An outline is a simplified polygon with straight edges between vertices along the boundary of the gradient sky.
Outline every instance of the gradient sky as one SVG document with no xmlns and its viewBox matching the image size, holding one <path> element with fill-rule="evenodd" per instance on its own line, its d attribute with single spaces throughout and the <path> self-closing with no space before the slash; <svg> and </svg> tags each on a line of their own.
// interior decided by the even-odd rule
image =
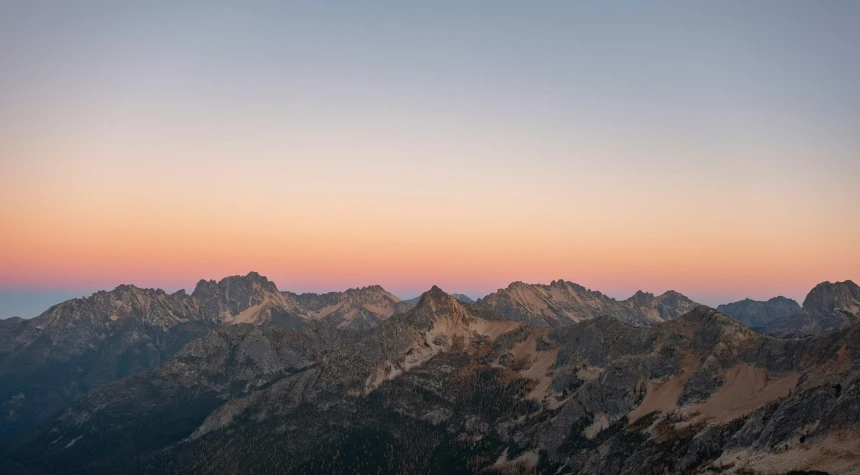
<svg viewBox="0 0 860 475">
<path fill-rule="evenodd" d="M 376 283 L 406 297 L 435 285 L 476 296 L 518 280 L 547 283 L 560 277 L 624 298 L 639 288 L 657 293 L 673 288 L 705 304 L 782 294 L 800 300 L 817 282 L 860 278 L 860 2 L 593 2 L 290 2 L 74 2 L 10 1 L 0 5 L 0 316 L 40 313 L 46 299 L 129 283 L 168 289 L 193 288 L 195 281 L 258 270 L 286 290 L 323 291 Z"/>
</svg>

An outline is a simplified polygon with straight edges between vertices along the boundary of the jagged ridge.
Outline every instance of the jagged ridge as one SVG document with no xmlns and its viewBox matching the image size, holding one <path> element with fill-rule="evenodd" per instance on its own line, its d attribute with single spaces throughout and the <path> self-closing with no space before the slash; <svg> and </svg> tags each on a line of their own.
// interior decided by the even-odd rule
<svg viewBox="0 0 860 475">
<path fill-rule="evenodd" d="M 593 291 L 574 283 L 558 280 L 548 285 L 514 282 L 505 289 L 501 289 L 478 300 L 478 304 L 492 308 L 511 320 L 520 321 L 537 326 L 559 327 L 603 315 L 610 315 L 622 321 L 636 325 L 645 325 L 652 324 L 676 317 L 694 308 L 697 304 L 679 293 L 670 291 L 656 297 L 652 294 L 640 291 L 624 301 L 618 301 L 605 295 L 598 291 Z"/>
<path fill-rule="evenodd" d="M 717 307 L 729 315 L 763 333 L 784 337 L 795 337 L 827 334 L 852 324 L 860 320 L 860 287 L 850 280 L 842 282 L 824 282 L 815 286 L 805 298 L 802 307 L 792 300 L 780 296 L 765 302 L 756 302 L 749 299 Z"/>
</svg>

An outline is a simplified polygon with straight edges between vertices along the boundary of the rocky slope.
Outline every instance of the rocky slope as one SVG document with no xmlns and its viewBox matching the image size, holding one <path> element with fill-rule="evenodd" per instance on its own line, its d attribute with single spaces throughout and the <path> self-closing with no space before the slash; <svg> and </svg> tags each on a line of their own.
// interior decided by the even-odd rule
<svg viewBox="0 0 860 475">
<path fill-rule="evenodd" d="M 628 299 L 621 301 L 608 297 L 598 291 L 592 291 L 574 283 L 558 280 L 548 285 L 514 282 L 507 287 L 477 300 L 478 304 L 494 309 L 509 319 L 526 323 L 536 326 L 559 327 L 604 315 L 610 315 L 623 322 L 635 325 L 645 325 L 657 323 L 676 317 L 693 309 L 699 304 L 672 290 L 658 296 L 640 291 Z"/>
<path fill-rule="evenodd" d="M 15 318 L 0 320 L 0 440 L 12 437 L 70 403 L 74 398 L 94 388 L 164 362 L 186 344 L 219 325 L 251 324 L 297 328 L 322 320 L 345 329 L 365 329 L 375 326 L 395 313 L 407 311 L 411 307 L 377 285 L 320 295 L 280 292 L 273 282 L 255 272 L 246 275 L 226 277 L 217 282 L 201 280 L 190 297 L 183 290 L 172 295 L 159 290 L 123 285 L 109 292 L 99 292 L 87 298 L 69 300 L 53 307 L 41 315 L 30 320 Z"/>
<path fill-rule="evenodd" d="M 551 330 L 513 322 L 487 307 L 462 303 L 436 288 L 425 294 L 412 311 L 393 316 L 367 332 L 338 332 L 322 321 L 298 330 L 243 325 L 220 329 L 188 347 L 164 365 L 92 391 L 48 423 L 3 449 L 0 462 L 12 473 L 131 472 L 184 473 L 700 473 L 783 473 L 793 470 L 820 470 L 844 474 L 860 466 L 860 331 L 858 324 L 825 337 L 796 340 L 775 339 L 752 331 L 712 309 L 700 306 L 675 319 L 649 326 L 631 326 L 605 315 Z"/>
<path fill-rule="evenodd" d="M 279 291 L 274 283 L 253 271 L 245 276 L 230 276 L 217 282 L 201 280 L 192 295 L 199 300 L 201 306 L 208 315 L 214 315 L 222 324 L 250 323 L 260 325 L 274 325 L 297 329 L 310 321 L 323 320 L 341 329 L 364 330 L 374 327 L 394 314 L 407 311 L 412 305 L 401 300 L 378 285 L 322 294 L 306 293 L 299 294 L 287 291 Z"/>
<path fill-rule="evenodd" d="M 396 313 L 403 313 L 413 306 L 401 300 L 378 285 L 346 290 L 342 292 L 331 292 L 323 294 L 308 293 L 298 294 L 287 292 L 283 292 L 288 299 L 296 303 L 297 307 L 307 320 L 323 320 L 339 328 L 355 330 L 365 330 L 377 326 L 383 321 Z"/>
<path fill-rule="evenodd" d="M 77 396 L 93 388 L 164 362 L 185 344 L 203 335 L 218 323 L 202 310 L 197 300 L 182 292 L 168 294 L 161 290 L 143 289 L 123 284 L 110 292 L 103 291 L 86 298 L 70 300 L 54 306 L 31 320 L 9 319 L 0 323 L 0 440 L 10 437 L 66 405 Z"/>
<path fill-rule="evenodd" d="M 812 289 L 804 300 L 802 307 L 798 306 L 794 301 L 780 297 L 772 299 L 767 302 L 756 302 L 747 300 L 717 307 L 729 315 L 763 333 L 781 337 L 799 337 L 821 335 L 833 332 L 860 321 L 860 286 L 849 280 L 842 282 L 822 282 Z"/>
</svg>

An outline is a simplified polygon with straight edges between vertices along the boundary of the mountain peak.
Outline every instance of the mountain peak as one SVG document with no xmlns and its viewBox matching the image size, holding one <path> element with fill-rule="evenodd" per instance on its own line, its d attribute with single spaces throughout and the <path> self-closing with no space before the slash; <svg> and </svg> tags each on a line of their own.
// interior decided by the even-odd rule
<svg viewBox="0 0 860 475">
<path fill-rule="evenodd" d="M 844 309 L 850 311 L 855 311 L 860 310 L 860 287 L 851 280 L 847 280 L 842 282 L 836 282 L 832 283 L 828 281 L 817 284 L 804 299 L 803 306 L 804 311 L 814 311 L 832 312 L 838 309 Z"/>
<path fill-rule="evenodd" d="M 227 279 L 238 280 L 243 280 L 263 285 L 270 286 L 276 289 L 274 282 L 270 281 L 267 277 L 260 274 L 254 271 L 251 271 L 244 276 L 238 275 L 224 278 L 223 280 Z"/>
<path fill-rule="evenodd" d="M 370 285 L 362 287 L 350 288 L 342 292 L 329 292 L 321 294 L 307 292 L 300 294 L 287 291 L 281 292 L 287 299 L 295 302 L 298 311 L 312 320 L 323 320 L 339 328 L 361 330 L 372 328 L 396 313 L 404 313 L 414 305 L 402 301 L 379 285 Z"/>
<path fill-rule="evenodd" d="M 638 290 L 631 298 L 632 301 L 639 302 L 646 302 L 654 299 L 655 297 L 653 293 L 640 290 Z"/>
<path fill-rule="evenodd" d="M 792 299 L 782 296 L 777 296 L 769 299 L 767 302 L 774 303 L 786 303 L 793 304 L 799 306 L 797 302 Z M 749 301 L 751 299 L 745 299 Z"/>
<path fill-rule="evenodd" d="M 139 291 L 152 290 L 139 287 L 133 284 L 120 284 L 113 289 L 113 292 L 130 292 Z"/>
<path fill-rule="evenodd" d="M 527 284 L 521 281 L 514 281 L 509 284 L 506 288 L 508 290 L 512 290 L 517 288 L 528 287 L 531 285 Z M 498 290 L 502 290 L 504 289 L 500 289 Z"/>
<path fill-rule="evenodd" d="M 436 315 L 444 313 L 454 313 L 462 309 L 459 301 L 434 284 L 429 290 L 422 295 L 415 307 L 415 310 L 422 311 Z"/>
<path fill-rule="evenodd" d="M 379 293 L 390 294 L 382 286 L 377 284 L 372 285 L 352 288 L 347 289 L 342 293 L 346 294 L 368 294 Z"/>
<path fill-rule="evenodd" d="M 223 323 L 267 323 L 276 322 L 292 327 L 299 325 L 304 320 L 295 312 L 295 302 L 280 292 L 275 284 L 253 270 L 246 275 L 236 275 L 223 278 L 217 282 L 201 280 L 191 295 L 200 302 L 201 307 L 207 315 L 215 316 Z"/>
<path fill-rule="evenodd" d="M 505 289 L 501 289 L 478 300 L 477 304 L 492 308 L 511 320 L 527 322 L 532 325 L 556 327 L 563 326 L 604 315 L 610 315 L 626 323 L 634 325 L 648 325 L 674 318 L 692 309 L 697 305 L 685 296 L 671 290 L 656 298 L 650 293 L 640 291 L 624 301 L 618 301 L 596 290 L 588 289 L 575 283 L 559 279 L 548 284 L 526 284 L 518 281 L 512 283 Z"/>
<path fill-rule="evenodd" d="M 435 285 L 433 285 L 429 290 L 422 295 L 422 298 L 419 302 L 419 306 L 422 301 L 429 299 L 436 301 L 442 301 L 450 299 L 454 300 L 452 296 L 443 291 L 442 289 Z"/>
<path fill-rule="evenodd" d="M 192 295 L 205 288 L 215 286 L 223 288 L 228 287 L 251 287 L 258 286 L 262 289 L 267 291 L 278 292 L 277 286 L 266 277 L 261 275 L 255 271 L 251 271 L 245 275 L 235 275 L 222 278 L 216 282 L 215 280 L 208 280 L 201 279 L 198 283 Z"/>
<path fill-rule="evenodd" d="M 726 304 L 722 304 L 717 307 L 718 311 L 749 327 L 764 331 L 769 325 L 778 324 L 801 312 L 801 307 L 796 301 L 782 297 L 775 297 L 765 301 L 758 301 L 748 298 L 739 301 Z"/>
</svg>

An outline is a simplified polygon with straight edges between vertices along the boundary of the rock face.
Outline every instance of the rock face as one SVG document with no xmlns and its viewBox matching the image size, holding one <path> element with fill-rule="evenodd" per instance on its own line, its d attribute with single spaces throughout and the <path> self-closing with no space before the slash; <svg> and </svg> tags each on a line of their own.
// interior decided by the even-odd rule
<svg viewBox="0 0 860 475">
<path fill-rule="evenodd" d="M 834 313 L 850 314 L 852 316 L 860 313 L 860 286 L 849 280 L 848 281 L 832 283 L 828 282 L 824 282 L 819 284 L 808 294 L 803 303 L 803 309 L 808 312 L 825 314 Z"/>
<path fill-rule="evenodd" d="M 817 285 L 807 296 L 803 303 L 803 315 L 808 323 L 802 327 L 801 332 L 808 334 L 825 334 L 855 323 L 860 319 L 860 286 L 849 280 L 835 283 L 825 282 Z"/>
<path fill-rule="evenodd" d="M 337 331 L 323 320 L 295 329 L 238 325 L 221 328 L 189 345 L 166 364 L 93 390 L 44 425 L 0 449 L 0 464 L 10 472 L 45 473 L 537 473 L 784 473 L 795 469 L 846 473 L 860 465 L 860 325 L 853 325 L 825 337 L 784 340 L 761 335 L 708 307 L 698 307 L 676 318 L 649 326 L 632 326 L 605 315 L 554 329 L 511 321 L 488 307 L 460 302 L 434 286 L 409 312 L 395 315 L 364 332 Z"/>
<path fill-rule="evenodd" d="M 559 327 L 604 315 L 610 315 L 623 322 L 635 325 L 648 325 L 674 318 L 695 308 L 698 304 L 679 293 L 670 291 L 658 296 L 640 291 L 626 300 L 618 301 L 599 292 L 590 290 L 574 283 L 559 280 L 547 285 L 514 282 L 507 287 L 478 300 L 478 304 L 494 309 L 509 319 L 526 323 L 536 326 Z"/>
<path fill-rule="evenodd" d="M 851 281 L 835 282 L 822 282 L 811 290 L 800 307 L 793 301 L 780 297 L 765 302 L 743 301 L 717 307 L 729 315 L 763 333 L 781 337 L 801 337 L 822 335 L 833 332 L 860 321 L 860 287 Z"/>
<path fill-rule="evenodd" d="M 284 292 L 285 296 L 291 301 L 295 302 L 299 310 L 306 319 L 315 320 L 323 320 L 339 328 L 355 330 L 365 330 L 377 326 L 383 321 L 396 313 L 403 313 L 413 306 L 404 302 L 378 285 L 364 287 L 347 290 L 343 292 L 333 292 L 322 294 L 309 293 L 297 294 L 289 292 Z"/>
<path fill-rule="evenodd" d="M 245 276 L 233 276 L 224 278 L 217 282 L 201 280 L 197 285 L 192 295 L 196 298 L 207 315 L 214 316 L 222 323 L 227 324 L 245 323 L 260 324 L 275 324 L 294 328 L 302 325 L 307 319 L 297 307 L 296 302 L 287 295 L 281 293 L 273 282 L 255 272 L 252 272 Z"/>
<path fill-rule="evenodd" d="M 201 280 L 192 295 L 199 300 L 201 306 L 208 315 L 215 315 L 222 324 L 248 323 L 260 325 L 274 325 L 297 329 L 310 321 L 324 320 L 339 328 L 354 330 L 365 330 L 374 327 L 394 314 L 407 311 L 412 305 L 401 300 L 378 285 L 322 294 L 308 293 L 299 294 L 287 291 L 279 291 L 274 283 L 253 271 L 245 276 L 231 276 L 217 282 Z"/>
<path fill-rule="evenodd" d="M 216 325 L 217 321 L 202 310 L 197 300 L 181 291 L 174 294 L 168 294 L 161 290 L 143 289 L 123 284 L 110 292 L 98 292 L 90 297 L 66 301 L 29 320 L 11 319 L 0 322 L 0 440 L 14 435 L 69 403 L 75 397 L 93 388 L 164 362 L 185 344 L 201 336 Z"/>
<path fill-rule="evenodd" d="M 767 301 L 756 301 L 748 299 L 728 304 L 724 304 L 717 307 L 717 310 L 743 324 L 757 330 L 761 330 L 775 321 L 786 319 L 801 312 L 801 306 L 794 300 L 780 296 L 772 298 Z"/>
<path fill-rule="evenodd" d="M 13 437 L 70 403 L 74 398 L 92 389 L 165 362 L 186 344 L 220 325 L 250 324 L 298 328 L 320 319 L 346 329 L 365 329 L 375 326 L 395 313 L 411 308 L 378 286 L 321 295 L 281 293 L 265 276 L 252 272 L 244 276 L 230 276 L 217 282 L 201 280 L 190 297 L 183 290 L 171 295 L 159 290 L 123 285 L 109 292 L 99 292 L 87 298 L 69 300 L 53 307 L 31 321 L 15 318 L 0 320 L 0 441 Z"/>
<path fill-rule="evenodd" d="M 0 359 L 13 352 L 17 346 L 16 337 L 27 325 L 28 320 L 23 319 L 19 317 L 10 317 L 12 318 L 0 319 Z"/>
</svg>

